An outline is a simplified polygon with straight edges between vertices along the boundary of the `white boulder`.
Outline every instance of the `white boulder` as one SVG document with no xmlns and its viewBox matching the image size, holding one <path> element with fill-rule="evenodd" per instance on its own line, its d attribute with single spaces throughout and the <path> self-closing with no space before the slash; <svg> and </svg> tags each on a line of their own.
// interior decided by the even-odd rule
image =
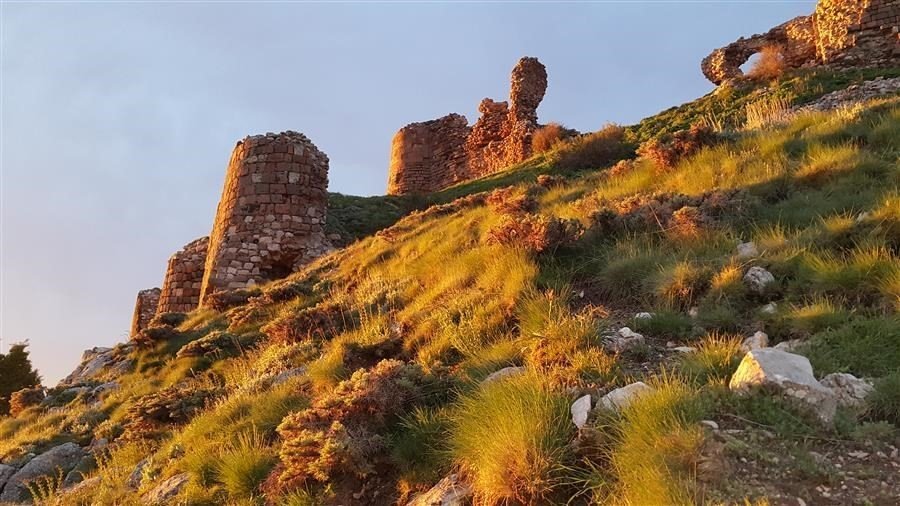
<svg viewBox="0 0 900 506">
<path fill-rule="evenodd" d="M 596 407 L 618 412 L 623 409 L 633 402 L 637 398 L 641 396 L 654 391 L 654 389 L 641 381 L 631 384 L 624 387 L 618 388 L 610 392 L 601 398 Z"/>
<path fill-rule="evenodd" d="M 768 285 L 775 282 L 774 276 L 768 271 L 762 267 L 754 266 L 749 269 L 742 278 L 746 286 L 753 291 L 759 293 L 764 293 Z"/>
<path fill-rule="evenodd" d="M 837 404 L 834 393 L 815 379 L 811 365 L 806 357 L 768 348 L 763 348 L 747 353 L 732 377 L 729 385 L 732 390 L 740 394 L 745 394 L 756 388 L 767 389 L 778 393 L 812 410 L 823 422 L 830 423 L 834 416 Z"/>
<path fill-rule="evenodd" d="M 580 429 L 586 424 L 591 408 L 591 397 L 589 394 L 581 397 L 572 404 L 570 408 L 570 412 L 572 416 L 572 420 L 576 427 Z"/>
<path fill-rule="evenodd" d="M 750 242 L 741 243 L 737 245 L 737 254 L 738 258 L 742 259 L 746 259 L 756 257 L 759 253 L 755 242 Z"/>
<path fill-rule="evenodd" d="M 481 383 L 482 385 L 520 374 L 522 374 L 526 371 L 525 367 L 517 366 L 510 366 L 512 367 L 507 367 L 494 372 L 487 376 Z"/>
</svg>

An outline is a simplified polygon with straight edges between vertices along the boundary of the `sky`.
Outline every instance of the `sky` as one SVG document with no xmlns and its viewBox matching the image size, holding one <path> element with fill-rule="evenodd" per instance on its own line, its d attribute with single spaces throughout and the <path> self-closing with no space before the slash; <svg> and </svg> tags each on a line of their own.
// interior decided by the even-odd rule
<svg viewBox="0 0 900 506">
<path fill-rule="evenodd" d="M 412 3 L 186 2 L 152 3 L 15 3 L 0 1 L 0 351 L 28 339 L 34 364 L 50 386 L 75 368 L 84 349 L 126 341 L 137 290 L 161 285 L 168 257 L 191 240 L 209 234 L 231 149 L 245 135 L 289 130 L 304 132 L 330 159 L 330 191 L 372 196 L 385 192 L 391 137 L 401 126 L 458 112 L 474 123 L 481 98 L 507 99 L 510 71 L 520 56 L 537 56 L 547 67 L 550 85 L 538 112 L 541 122 L 557 121 L 581 131 L 593 131 L 608 122 L 626 124 L 706 94 L 714 88 L 699 72 L 700 60 L 715 48 L 814 10 L 815 0 L 773 1 L 632 1 L 580 3 L 416 2 Z"/>
</svg>

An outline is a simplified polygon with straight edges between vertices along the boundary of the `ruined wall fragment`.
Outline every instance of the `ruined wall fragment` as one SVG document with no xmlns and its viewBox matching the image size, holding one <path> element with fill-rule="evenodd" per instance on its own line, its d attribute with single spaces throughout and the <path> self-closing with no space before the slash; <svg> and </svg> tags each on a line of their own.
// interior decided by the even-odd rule
<svg viewBox="0 0 900 506">
<path fill-rule="evenodd" d="M 161 292 L 158 313 L 175 312 L 187 313 L 199 307 L 202 280 L 203 280 L 209 242 L 209 237 L 203 237 L 189 243 L 170 257 Z"/>
<path fill-rule="evenodd" d="M 156 288 L 147 289 L 139 291 L 137 295 L 133 315 L 130 331 L 131 336 L 135 335 L 147 326 L 150 321 L 156 314 L 160 298 L 161 289 Z"/>
</svg>

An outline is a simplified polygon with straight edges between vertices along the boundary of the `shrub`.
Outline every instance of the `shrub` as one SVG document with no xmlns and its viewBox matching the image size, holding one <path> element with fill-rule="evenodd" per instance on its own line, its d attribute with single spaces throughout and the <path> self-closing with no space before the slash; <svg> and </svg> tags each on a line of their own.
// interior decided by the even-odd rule
<svg viewBox="0 0 900 506">
<path fill-rule="evenodd" d="M 867 399 L 870 414 L 873 418 L 887 421 L 895 425 L 900 426 L 900 369 L 882 378 L 875 383 L 875 389 Z"/>
<path fill-rule="evenodd" d="M 148 327 L 161 327 L 166 326 L 173 327 L 177 327 L 187 320 L 187 314 L 178 312 L 167 312 L 155 315 L 148 324 Z"/>
<path fill-rule="evenodd" d="M 783 52 L 783 48 L 777 45 L 766 45 L 760 50 L 758 58 L 746 75 L 752 79 L 765 80 L 773 80 L 782 76 L 786 68 Z"/>
<path fill-rule="evenodd" d="M 242 289 L 218 291 L 207 295 L 204 301 L 204 306 L 220 312 L 241 305 L 245 304 L 253 297 L 259 295 L 262 291 L 257 287 L 247 289 Z"/>
<path fill-rule="evenodd" d="M 596 132 L 573 138 L 551 154 L 550 161 L 556 168 L 571 171 L 593 169 L 599 168 L 625 158 L 632 156 L 633 148 L 625 140 L 625 129 L 619 125 L 610 124 Z"/>
<path fill-rule="evenodd" d="M 683 159 L 696 153 L 704 147 L 712 145 L 719 141 L 719 137 L 710 127 L 699 124 L 694 124 L 687 130 L 682 130 L 670 135 L 666 135 L 652 139 L 642 144 L 637 151 L 638 155 L 652 161 L 660 171 L 670 171 Z"/>
<path fill-rule="evenodd" d="M 504 216 L 499 224 L 488 232 L 488 242 L 521 248 L 532 253 L 539 253 L 557 248 L 574 242 L 581 236 L 583 229 L 578 221 L 532 214 L 528 214 L 520 216 Z"/>
<path fill-rule="evenodd" d="M 46 395 L 43 387 L 34 387 L 32 388 L 26 388 L 12 393 L 9 402 L 9 414 L 14 417 L 18 416 L 22 412 L 29 407 L 38 405 L 43 401 Z"/>
<path fill-rule="evenodd" d="M 460 399 L 456 408 L 450 440 L 451 451 L 458 464 L 469 475 L 477 497 L 488 504 L 517 501 L 528 504 L 547 502 L 555 490 L 564 485 L 566 468 L 571 458 L 569 443 L 573 427 L 569 419 L 569 401 L 562 395 L 551 390 L 541 377 L 530 374 L 524 374 L 489 383 L 470 395 Z"/>
<path fill-rule="evenodd" d="M 545 152 L 555 147 L 565 139 L 568 135 L 568 129 L 558 123 L 551 122 L 546 125 L 542 126 L 533 132 L 531 142 L 532 148 L 532 152 L 536 154 Z"/>
<path fill-rule="evenodd" d="M 493 190 L 486 198 L 486 202 L 491 208 L 500 213 L 507 214 L 519 214 L 529 212 L 533 212 L 537 206 L 537 202 L 524 191 L 513 186 Z"/>
<path fill-rule="evenodd" d="M 682 261 L 670 266 L 661 268 L 654 282 L 656 295 L 665 303 L 672 307 L 686 308 L 691 306 L 695 300 L 706 288 L 709 282 L 709 274 L 706 269 L 687 261 Z"/>
<path fill-rule="evenodd" d="M 744 354 L 741 348 L 742 337 L 715 333 L 706 336 L 700 343 L 696 351 L 684 354 L 679 357 L 678 366 L 680 371 L 687 377 L 701 384 L 716 381 L 727 381 L 731 375 L 736 369 Z"/>
<path fill-rule="evenodd" d="M 878 377 L 897 371 L 900 366 L 900 319 L 896 315 L 881 318 L 863 319 L 854 320 L 840 327 L 823 331 L 813 335 L 803 352 L 810 360 L 816 373 L 822 375 L 834 372 L 848 372 L 858 376 Z"/>
<path fill-rule="evenodd" d="M 168 425 L 187 422 L 203 409 L 210 401 L 221 393 L 221 389 L 213 387 L 204 387 L 186 383 L 160 390 L 135 400 L 128 408 L 125 417 L 125 432 L 123 436 L 127 439 L 137 439 L 153 437 L 158 429 L 163 428 Z"/>
<path fill-rule="evenodd" d="M 316 399 L 311 407 L 286 417 L 278 427 L 278 432 L 283 441 L 280 456 L 283 467 L 278 480 L 287 487 L 296 486 L 311 478 L 323 482 L 340 475 L 366 476 L 376 469 L 380 455 L 386 448 L 386 441 L 381 434 L 396 424 L 400 417 L 418 401 L 422 401 L 422 390 L 425 380 L 420 368 L 415 365 L 408 365 L 396 360 L 384 360 L 370 370 L 359 370 L 349 379 L 338 384 L 333 391 Z"/>
<path fill-rule="evenodd" d="M 321 302 L 315 306 L 297 311 L 285 311 L 260 329 L 265 334 L 274 341 L 284 343 L 297 343 L 303 341 L 325 339 L 338 334 L 348 326 L 349 315 L 345 315 L 343 307 L 336 303 Z"/>
</svg>

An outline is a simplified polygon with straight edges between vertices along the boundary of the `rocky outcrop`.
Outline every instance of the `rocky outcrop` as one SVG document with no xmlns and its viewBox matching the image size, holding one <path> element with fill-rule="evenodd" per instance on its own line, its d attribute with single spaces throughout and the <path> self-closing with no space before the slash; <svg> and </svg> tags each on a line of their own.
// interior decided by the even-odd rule
<svg viewBox="0 0 900 506">
<path fill-rule="evenodd" d="M 787 69 L 823 65 L 842 67 L 896 65 L 900 60 L 900 3 L 896 0 L 819 0 L 814 14 L 796 18 L 774 28 L 766 33 L 740 39 L 714 51 L 702 61 L 701 68 L 705 76 L 715 84 L 721 84 L 727 80 L 743 76 L 740 66 L 765 47 L 778 48 Z"/>
<path fill-rule="evenodd" d="M 86 454 L 76 443 L 66 443 L 55 447 L 42 454 L 36 456 L 9 478 L 0 497 L 0 502 L 15 502 L 29 501 L 31 496 L 26 484 L 43 477 L 52 477 L 61 472 L 63 476 L 74 468 Z"/>
<path fill-rule="evenodd" d="M 499 102 L 485 97 L 479 105 L 480 117 L 471 128 L 463 115 L 451 114 L 435 120 L 410 124 L 403 128 L 393 137 L 387 194 L 425 193 L 437 191 L 459 182 L 484 176 L 500 171 L 531 156 L 531 136 L 538 127 L 536 110 L 544 96 L 547 85 L 547 70 L 536 58 L 526 57 L 519 60 L 512 72 L 509 102 Z"/>
<path fill-rule="evenodd" d="M 879 77 L 874 79 L 833 92 L 823 96 L 818 99 L 799 108 L 799 111 L 811 110 L 816 111 L 826 111 L 849 106 L 880 97 L 900 93 L 900 77 L 887 79 Z"/>
<path fill-rule="evenodd" d="M 863 406 L 867 397 L 874 391 L 873 385 L 867 381 L 846 373 L 832 373 L 822 378 L 821 383 L 824 386 L 831 389 L 839 405 L 858 408 Z"/>
<path fill-rule="evenodd" d="M 163 481 L 143 496 L 143 503 L 149 506 L 160 506 L 168 504 L 177 496 L 190 480 L 190 476 L 186 473 L 182 473 L 171 477 Z"/>
<path fill-rule="evenodd" d="M 87 350 L 83 354 L 80 363 L 73 372 L 59 383 L 60 386 L 70 386 L 100 379 L 105 380 L 114 378 L 128 371 L 132 364 L 129 354 L 132 348 L 130 344 L 120 344 L 113 348 L 97 347 Z"/>
</svg>

